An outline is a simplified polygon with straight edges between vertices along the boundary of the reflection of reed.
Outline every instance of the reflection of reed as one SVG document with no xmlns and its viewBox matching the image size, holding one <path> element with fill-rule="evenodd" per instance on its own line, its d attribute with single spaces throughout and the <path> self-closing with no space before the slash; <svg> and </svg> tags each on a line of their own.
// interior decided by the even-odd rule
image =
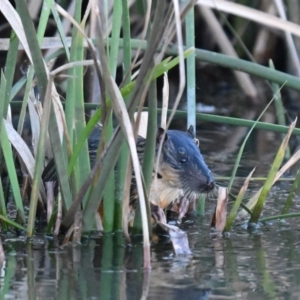
<svg viewBox="0 0 300 300">
<path fill-rule="evenodd" d="M 36 291 L 35 280 L 34 261 L 35 263 L 34 257 L 34 253 L 32 245 L 32 243 L 28 242 L 26 246 L 27 254 L 26 258 L 27 274 L 27 278 L 28 298 L 31 299 L 36 299 Z"/>
<path fill-rule="evenodd" d="M 100 239 L 83 240 L 83 245 L 75 246 L 68 245 L 63 248 L 55 247 L 55 241 L 36 238 L 28 244 L 21 240 L 10 242 L 16 255 L 7 255 L 1 279 L 0 299 L 10 298 L 23 299 L 118 299 L 122 300 L 151 299 L 223 299 L 298 299 L 299 290 L 298 281 L 300 277 L 300 263 L 299 224 L 294 225 L 297 230 L 291 230 L 287 223 L 283 226 L 275 223 L 270 227 L 262 226 L 251 233 L 236 227 L 233 234 L 226 238 L 212 235 L 207 227 L 210 219 L 194 217 L 192 224 L 187 225 L 193 256 L 185 257 L 173 257 L 169 239 L 156 245 L 152 249 L 152 269 L 147 274 L 143 269 L 143 246 L 141 240 L 135 239 L 131 248 L 126 248 L 122 234 L 106 235 Z"/>
<path fill-rule="evenodd" d="M 254 238 L 256 253 L 255 257 L 256 267 L 255 269 L 258 270 L 261 280 L 259 280 L 262 286 L 264 292 L 269 299 L 275 299 L 277 295 L 276 289 L 276 285 L 273 278 L 272 273 L 270 269 L 270 262 L 267 256 L 265 249 L 263 245 L 263 240 L 261 236 L 255 236 Z"/>
</svg>

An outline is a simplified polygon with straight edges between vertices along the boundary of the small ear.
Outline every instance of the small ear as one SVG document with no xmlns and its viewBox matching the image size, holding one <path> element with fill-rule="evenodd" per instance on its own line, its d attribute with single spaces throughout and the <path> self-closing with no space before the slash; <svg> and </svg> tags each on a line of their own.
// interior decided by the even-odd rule
<svg viewBox="0 0 300 300">
<path fill-rule="evenodd" d="M 161 141 L 164 135 L 164 140 L 165 142 L 168 138 L 167 132 L 162 128 L 160 128 L 162 127 L 158 128 L 157 135 L 157 143 L 158 145 Z"/>
<path fill-rule="evenodd" d="M 191 124 L 187 131 L 191 136 L 192 138 L 196 137 L 194 135 L 194 129 L 192 125 Z"/>
</svg>

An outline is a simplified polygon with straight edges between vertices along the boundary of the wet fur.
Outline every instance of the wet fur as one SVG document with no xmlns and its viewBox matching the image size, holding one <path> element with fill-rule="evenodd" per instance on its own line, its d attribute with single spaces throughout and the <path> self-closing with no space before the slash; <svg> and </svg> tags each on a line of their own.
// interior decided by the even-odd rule
<svg viewBox="0 0 300 300">
<path fill-rule="evenodd" d="M 150 190 L 149 199 L 152 204 L 163 209 L 167 207 L 173 202 L 184 196 L 189 200 L 193 200 L 203 192 L 208 192 L 214 187 L 214 180 L 201 154 L 197 143 L 194 138 L 192 126 L 187 132 L 174 130 L 170 130 L 165 133 L 163 129 L 158 129 L 157 139 L 156 154 L 154 160 L 152 182 Z M 143 163 L 143 151 L 145 139 L 139 137 L 137 144 L 139 151 L 140 162 Z M 133 179 L 131 191 L 131 204 L 135 206 L 137 198 L 137 193 L 135 185 L 135 180 Z M 160 142 L 163 142 L 161 156 L 157 157 Z M 158 169 L 155 169 L 157 159 L 159 158 Z"/>
</svg>

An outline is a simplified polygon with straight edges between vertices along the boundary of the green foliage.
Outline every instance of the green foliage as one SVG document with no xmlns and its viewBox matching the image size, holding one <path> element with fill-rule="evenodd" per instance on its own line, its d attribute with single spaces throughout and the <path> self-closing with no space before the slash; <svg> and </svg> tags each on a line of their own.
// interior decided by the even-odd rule
<svg viewBox="0 0 300 300">
<path fill-rule="evenodd" d="M 137 1 L 137 5 L 145 17 L 149 14 L 149 23 L 145 22 L 146 40 L 131 39 L 131 11 L 127 0 L 115 0 L 112 16 L 112 30 L 110 34 L 108 24 L 100 24 L 102 19 L 95 13 L 95 22 L 99 35 L 95 41 L 101 63 L 95 65 L 100 93 L 102 104 L 88 120 L 85 113 L 84 88 L 85 65 L 86 45 L 90 40 L 84 34 L 90 26 L 86 26 L 90 19 L 82 16 L 86 13 L 82 9 L 82 0 L 75 1 L 75 12 L 72 18 L 66 15 L 54 0 L 44 0 L 36 31 L 25 0 L 18 0 L 16 4 L 16 12 L 13 7 L 2 13 L 12 22 L 20 22 L 19 19 L 9 18 L 14 13 L 19 15 L 21 23 L 11 24 L 12 29 L 4 74 L 1 74 L 0 96 L 2 100 L 0 104 L 0 118 L 6 119 L 10 101 L 21 91 L 23 95 L 17 132 L 21 135 L 30 96 L 36 80 L 39 89 L 40 99 L 35 99 L 41 110 L 37 112 L 37 120 L 31 120 L 31 125 L 38 124 L 39 130 L 37 138 L 34 142 L 37 149 L 34 160 L 33 173 L 30 179 L 32 185 L 30 199 L 28 220 L 26 220 L 23 198 L 21 198 L 20 181 L 17 175 L 17 159 L 22 163 L 22 154 L 14 155 L 4 123 L 0 121 L 1 140 L 4 162 L 18 214 L 16 220 L 8 220 L 5 200 L 8 196 L 3 191 L 3 176 L 0 177 L 0 220 L 12 226 L 24 229 L 20 224 L 25 224 L 28 237 L 34 234 L 38 200 L 42 206 L 47 205 L 41 176 L 46 164 L 45 159 L 46 153 L 52 152 L 55 163 L 59 188 L 62 198 L 62 213 L 56 201 L 50 222 L 53 227 L 60 224 L 60 212 L 62 216 L 62 225 L 69 229 L 74 221 L 76 212 L 81 211 L 83 215 L 83 230 L 88 231 L 102 228 L 99 224 L 104 225 L 104 231 L 109 232 L 120 230 L 123 211 L 123 203 L 128 161 L 135 154 L 129 151 L 128 143 L 132 138 L 124 128 L 125 120 L 132 121 L 134 112 L 143 107 L 145 98 L 148 93 L 149 125 L 143 169 L 145 194 L 149 193 L 153 165 L 151 159 L 154 155 L 157 118 L 156 79 L 179 64 L 178 45 L 166 47 L 164 43 L 170 44 L 174 31 L 173 26 L 172 12 L 165 1 L 156 1 L 154 9 L 146 5 L 146 1 Z M 196 80 L 195 73 L 195 60 L 211 63 L 256 75 L 271 81 L 300 91 L 300 81 L 297 77 L 249 62 L 224 55 L 200 49 L 194 49 L 194 20 L 193 9 L 187 13 L 186 24 L 187 37 L 184 58 L 189 57 L 187 64 L 188 125 L 200 120 L 234 125 L 251 127 L 250 134 L 254 127 L 283 132 L 288 132 L 283 122 L 282 104 L 276 101 L 281 107 L 281 120 L 280 125 L 269 124 L 220 116 L 200 114 L 195 113 Z M 65 92 L 64 111 L 59 110 L 60 105 L 57 93 L 58 82 L 45 61 L 41 46 L 45 33 L 50 21 L 51 13 L 63 48 L 51 54 L 50 58 L 72 63 L 66 70 L 67 80 Z M 91 171 L 87 143 L 88 138 L 98 121 L 103 123 L 103 136 L 99 145 L 97 159 Z M 20 40 L 31 63 L 26 74 L 14 83 Z M 137 60 L 141 56 L 133 57 L 134 50 L 141 54 L 143 58 L 136 80 L 130 76 Z M 260 201 L 253 214 L 252 221 L 258 221 L 269 187 L 263 189 L 264 200 Z M 123 69 L 121 85 L 116 86 L 116 76 L 120 53 L 122 53 Z M 70 40 L 63 29 L 63 18 L 68 18 L 73 26 Z M 298 186 L 299 174 L 292 189 L 291 194 L 282 213 L 286 214 L 291 204 L 292 198 Z M 229 185 L 231 187 L 247 137 L 239 153 Z M 145 229 L 145 223 L 149 223 L 149 203 L 147 201 L 139 207 L 148 207 L 148 218 L 142 220 L 139 227 Z M 242 200 L 241 193 L 230 217 L 232 221 Z M 98 210 L 103 204 L 104 219 L 94 218 Z M 105 22 L 109 21 L 107 0 L 104 11 Z M 186 112 L 177 111 L 176 116 L 187 118 Z M 86 17 L 93 11 L 92 3 L 89 3 Z M 95 49 L 89 44 L 89 51 L 96 57 Z M 120 102 L 126 105 L 126 111 L 120 111 Z M 272 169 L 272 176 L 265 183 L 270 183 L 276 169 Z M 300 134 L 300 129 L 294 129 L 293 134 Z M 106 243 L 108 253 L 110 243 L 108 238 Z M 273 85 L 275 95 L 279 86 Z M 275 162 L 277 171 L 281 161 Z M 46 231 L 51 232 L 51 225 Z M 106 32 L 102 32 L 102 25 Z M 76 62 L 83 62 L 80 66 Z M 114 116 L 116 121 L 113 127 Z"/>
</svg>

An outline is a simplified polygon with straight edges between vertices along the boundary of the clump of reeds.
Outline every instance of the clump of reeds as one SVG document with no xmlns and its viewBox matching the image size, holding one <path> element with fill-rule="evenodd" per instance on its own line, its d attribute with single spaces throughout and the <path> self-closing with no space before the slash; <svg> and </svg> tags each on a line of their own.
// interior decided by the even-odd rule
<svg viewBox="0 0 300 300">
<path fill-rule="evenodd" d="M 137 181 L 141 221 L 135 220 L 135 228 L 143 231 L 145 251 L 145 266 L 149 266 L 149 215 L 147 195 L 153 165 L 145 160 L 142 177 L 135 147 L 136 126 L 133 122 L 133 113 L 142 111 L 148 93 L 149 120 L 148 135 L 149 142 L 145 152 L 153 156 L 157 108 L 155 79 L 179 63 L 180 82 L 172 116 L 176 109 L 185 86 L 184 58 L 191 55 L 187 63 L 188 93 L 189 102 L 188 117 L 189 125 L 195 123 L 195 116 L 203 120 L 252 127 L 252 121 L 195 113 L 195 59 L 256 75 L 299 91 L 300 81 L 297 77 L 239 59 L 227 41 L 223 44 L 225 53 L 236 56 L 232 57 L 199 49 L 193 50 L 183 47 L 181 25 L 186 16 L 187 47 L 194 46 L 194 26 L 193 4 L 206 5 L 239 15 L 299 35 L 299 26 L 257 12 L 244 7 L 221 1 L 190 1 L 180 11 L 178 0 L 168 4 L 164 1 L 156 1 L 155 5 L 147 5 L 142 17 L 143 28 L 140 38 L 135 40 L 131 36 L 131 13 L 128 0 L 104 2 L 104 7 L 98 7 L 94 1 L 88 1 L 84 12 L 80 1 L 76 1 L 74 6 L 62 7 L 53 1 L 42 1 L 36 29 L 26 1 L 18 0 L 14 9 L 8 0 L 4 0 L 0 8 L 11 28 L 11 35 L 7 45 L 7 55 L 5 69 L 1 73 L 0 96 L 0 129 L 1 157 L 4 163 L 16 208 L 16 215 L 12 220 L 8 217 L 6 205 L 8 194 L 3 180 L 6 173 L 1 172 L 0 185 L 0 217 L 5 231 L 9 224 L 25 231 L 29 238 L 34 234 L 37 209 L 42 210 L 47 206 L 48 212 L 48 222 L 47 233 L 58 234 L 61 228 L 67 230 L 65 242 L 73 235 L 74 243 L 80 240 L 81 230 L 88 232 L 95 229 L 110 232 L 123 229 L 127 235 L 126 212 L 128 208 L 129 190 L 131 171 L 131 158 Z M 48 197 L 41 176 L 47 162 L 52 156 L 55 160 L 59 189 L 56 199 L 48 193 Z M 95 165 L 90 169 L 87 139 L 98 122 L 102 124 L 102 135 Z M 88 106 L 84 100 L 85 70 L 92 70 L 90 98 L 102 102 L 88 107 L 95 109 L 88 122 L 84 111 Z M 8 117 L 11 101 L 21 89 L 23 95 L 17 131 L 13 129 Z M 249 76 L 236 73 L 239 82 L 254 104 L 258 101 L 258 94 Z M 18 51 L 22 48 L 30 64 L 23 77 L 14 83 L 14 76 L 17 65 Z M 33 139 L 32 152 L 21 137 L 25 115 L 29 111 Z M 225 36 L 211 11 L 203 9 L 201 13 L 224 41 Z M 287 132 L 287 127 L 255 122 L 255 127 Z M 30 182 L 29 217 L 25 217 L 24 198 L 27 182 Z M 55 24 L 58 37 L 45 39 L 45 31 L 50 22 Z M 122 84 L 116 85 L 116 72 L 119 59 L 123 62 Z M 57 90 L 59 86 L 58 79 L 65 82 L 65 99 L 63 107 Z M 265 198 L 259 201 L 251 217 L 251 221 L 257 221 Z M 266 195 L 277 171 L 274 167 L 261 194 Z M 23 186 L 18 177 L 16 161 L 18 161 L 25 178 Z M 53 62 L 63 58 L 64 64 L 59 66 Z M 98 212 L 101 203 L 103 210 L 103 219 Z M 138 69 L 137 77 L 132 78 L 132 71 Z M 237 208 L 235 205 L 231 216 L 236 216 Z M 237 200 L 237 206 L 243 195 L 242 190 Z M 283 213 L 288 211 L 290 196 Z M 34 86 L 38 86 L 39 96 L 34 92 Z M 278 169 L 280 162 L 279 157 L 275 164 Z M 170 46 L 171 41 L 176 42 L 176 46 Z M 225 230 L 230 228 L 231 218 Z M 113 129 L 113 118 L 117 120 Z M 299 134 L 299 130 L 293 129 L 294 133 Z M 71 27 L 71 35 L 66 34 Z M 132 1 L 130 5 L 138 5 Z M 281 147 L 280 160 L 283 151 Z"/>
</svg>

